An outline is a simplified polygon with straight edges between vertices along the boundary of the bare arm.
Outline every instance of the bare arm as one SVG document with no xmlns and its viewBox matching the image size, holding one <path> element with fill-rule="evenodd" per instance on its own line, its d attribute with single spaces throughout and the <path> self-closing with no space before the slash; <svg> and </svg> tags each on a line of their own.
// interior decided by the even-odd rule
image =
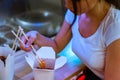
<svg viewBox="0 0 120 80">
<path fill-rule="evenodd" d="M 38 36 L 38 40 L 42 40 L 41 41 L 37 41 L 38 45 L 43 46 L 52 46 L 56 52 L 58 52 L 62 50 L 70 40 L 72 35 L 71 32 L 71 28 L 69 24 L 65 21 L 64 22 L 59 32 L 56 36 L 54 40 L 51 39 L 44 36 L 40 37 L 42 36 Z M 40 34 L 39 33 L 39 35 L 40 35 Z"/>
<path fill-rule="evenodd" d="M 72 36 L 72 34 L 70 24 L 69 24 L 65 21 L 64 21 L 62 26 L 59 32 L 56 36 L 55 39 L 52 39 L 44 36 L 39 33 L 38 32 L 36 37 L 34 37 L 34 34 L 31 38 L 30 34 L 27 34 L 27 35 L 29 39 L 30 40 L 26 43 L 26 41 L 23 37 L 22 41 L 23 40 L 25 44 L 31 44 L 34 43 L 38 45 L 39 47 L 44 46 L 49 46 L 53 47 L 56 52 L 57 53 L 61 51 L 66 45 L 70 40 Z M 21 44 L 21 49 L 22 49 L 26 51 L 30 51 L 30 47 L 26 48 L 25 45 Z"/>
<path fill-rule="evenodd" d="M 105 80 L 120 80 L 120 39 L 113 42 L 113 43 L 108 46 L 107 51 L 105 65 Z"/>
</svg>

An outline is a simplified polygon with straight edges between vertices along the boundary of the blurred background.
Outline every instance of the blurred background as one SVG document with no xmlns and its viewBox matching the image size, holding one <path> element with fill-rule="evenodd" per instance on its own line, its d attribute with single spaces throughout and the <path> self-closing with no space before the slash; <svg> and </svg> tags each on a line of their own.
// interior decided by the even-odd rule
<svg viewBox="0 0 120 80">
<path fill-rule="evenodd" d="M 11 34 L 11 30 L 13 30 L 17 31 L 19 25 L 23 28 L 25 32 L 32 30 L 36 30 L 40 32 L 42 34 L 46 36 L 51 37 L 55 36 L 56 34 L 59 30 L 63 20 L 64 16 L 66 10 L 64 4 L 64 0 L 0 0 L 0 45 L 3 45 L 5 43 L 12 45 L 11 44 L 14 39 L 15 38 L 13 34 Z"/>
<path fill-rule="evenodd" d="M 12 16 L 17 15 L 24 12 L 32 10 L 37 10 L 38 8 L 38 10 L 42 9 L 54 11 L 56 13 L 60 14 L 61 15 L 62 14 L 64 9 L 63 10 L 64 6 L 64 0 L 0 0 L 0 14 L 6 16 Z"/>
</svg>

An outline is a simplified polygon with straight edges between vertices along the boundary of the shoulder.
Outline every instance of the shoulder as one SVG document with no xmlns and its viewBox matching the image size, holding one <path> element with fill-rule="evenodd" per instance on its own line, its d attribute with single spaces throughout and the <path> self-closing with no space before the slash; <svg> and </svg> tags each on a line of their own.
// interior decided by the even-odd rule
<svg viewBox="0 0 120 80">
<path fill-rule="evenodd" d="M 111 14 L 114 21 L 119 22 L 120 22 L 120 10 L 115 8 L 116 7 L 112 7 Z"/>
<path fill-rule="evenodd" d="M 107 27 L 107 30 L 110 30 L 111 29 L 116 31 L 117 30 L 120 28 L 120 10 L 117 9 L 113 7 L 109 16 L 109 19 L 106 21 L 109 23 Z"/>
<path fill-rule="evenodd" d="M 116 30 L 120 28 L 120 10 L 119 10 L 114 7 L 112 7 L 109 14 L 107 20 L 106 18 L 105 24 L 107 24 L 106 27 L 106 31 L 108 31 L 112 29 L 112 31 Z"/>
<path fill-rule="evenodd" d="M 120 10 L 117 9 L 113 7 L 111 11 L 111 15 L 109 17 L 111 18 L 109 18 L 107 26 L 105 30 L 104 36 L 106 45 L 108 46 L 109 44 L 118 39 L 120 39 Z"/>
</svg>

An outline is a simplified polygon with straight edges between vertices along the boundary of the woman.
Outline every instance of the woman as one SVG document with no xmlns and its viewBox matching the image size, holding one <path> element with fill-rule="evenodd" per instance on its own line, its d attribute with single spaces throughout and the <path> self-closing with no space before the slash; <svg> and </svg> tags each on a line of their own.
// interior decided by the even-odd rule
<svg viewBox="0 0 120 80">
<path fill-rule="evenodd" d="M 25 50 L 26 51 L 30 51 L 31 49 L 30 45 L 33 43 L 39 46 L 39 47 L 44 46 L 49 46 L 53 47 L 56 52 L 57 53 L 61 51 L 68 43 L 72 38 L 72 49 L 73 51 L 82 61 L 95 75 L 99 77 L 98 79 L 88 79 L 91 80 L 99 80 L 99 78 L 105 80 L 120 80 L 120 75 L 119 77 L 120 71 L 120 33 L 119 35 L 120 29 L 120 11 L 117 9 L 120 8 L 119 1 L 119 0 L 73 0 L 65 0 L 66 4 L 67 9 L 68 8 L 67 12 L 65 16 L 65 19 L 61 28 L 59 32 L 56 36 L 55 39 L 51 39 L 44 36 L 35 31 L 31 31 L 26 34 L 27 35 L 29 39 L 28 42 L 23 36 L 22 39 L 25 44 L 22 44 L 21 42 L 21 49 Z"/>
</svg>

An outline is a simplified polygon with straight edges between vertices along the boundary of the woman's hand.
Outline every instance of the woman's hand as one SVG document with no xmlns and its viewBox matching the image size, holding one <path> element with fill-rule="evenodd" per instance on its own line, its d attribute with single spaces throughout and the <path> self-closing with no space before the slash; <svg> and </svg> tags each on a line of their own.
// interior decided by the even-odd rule
<svg viewBox="0 0 120 80">
<path fill-rule="evenodd" d="M 26 34 L 26 35 L 28 39 L 28 40 L 24 37 L 26 36 L 22 36 L 21 39 L 23 42 L 24 43 L 20 43 L 20 46 L 22 50 L 27 51 L 31 51 L 32 50 L 31 45 L 36 44 L 38 44 L 36 42 L 37 38 L 37 34 L 39 34 L 39 32 L 35 31 L 31 31 L 27 33 Z"/>
<path fill-rule="evenodd" d="M 68 43 L 71 39 L 72 35 L 72 33 L 71 29 L 70 24 L 68 24 L 65 20 L 59 32 L 55 37 L 54 39 L 47 37 L 43 35 L 36 31 L 31 31 L 27 33 L 26 34 L 26 35 L 28 39 L 28 41 L 25 37 L 24 35 L 21 39 L 23 42 L 24 43 L 20 43 L 20 46 L 22 50 L 27 51 L 31 51 L 32 50 L 31 45 L 33 45 L 33 44 L 40 48 L 40 47 L 44 46 L 48 46 L 52 47 L 55 51 L 57 53 L 59 53 L 63 48 L 64 50 L 64 48 Z"/>
</svg>

